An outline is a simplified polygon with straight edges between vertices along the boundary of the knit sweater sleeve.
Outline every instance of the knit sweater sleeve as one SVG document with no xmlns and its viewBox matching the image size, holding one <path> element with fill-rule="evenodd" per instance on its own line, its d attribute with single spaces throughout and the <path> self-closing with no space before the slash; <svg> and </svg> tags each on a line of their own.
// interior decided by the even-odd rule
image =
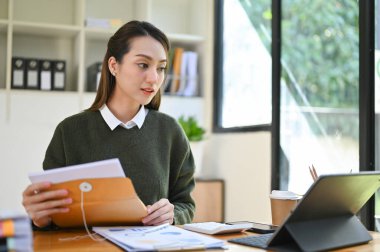
<svg viewBox="0 0 380 252">
<path fill-rule="evenodd" d="M 193 177 L 195 166 L 193 156 L 190 147 L 190 145 L 186 137 L 183 132 L 181 135 L 181 142 L 180 146 L 182 146 L 184 151 L 180 151 L 180 155 L 177 151 L 176 155 L 172 155 L 173 158 L 176 159 L 176 168 L 170 184 L 170 192 L 169 199 L 175 207 L 174 212 L 174 224 L 179 225 L 191 222 L 194 216 L 195 209 L 195 205 L 194 201 L 191 196 L 191 193 L 194 188 L 195 184 L 194 177 Z M 178 148 L 175 150 L 178 151 Z"/>
<path fill-rule="evenodd" d="M 179 225 L 191 222 L 194 216 L 195 208 L 195 204 L 190 194 L 193 189 L 195 184 L 193 176 L 193 171 L 194 163 L 192 155 L 190 149 L 184 158 L 179 176 L 171 191 L 170 198 L 175 207 L 174 212 L 174 224 Z"/>
<path fill-rule="evenodd" d="M 66 161 L 64 148 L 63 137 L 62 123 L 60 123 L 56 128 L 54 132 L 53 136 L 50 142 L 46 151 L 45 156 L 43 163 L 43 169 L 45 170 L 60 167 L 66 166 Z"/>
</svg>

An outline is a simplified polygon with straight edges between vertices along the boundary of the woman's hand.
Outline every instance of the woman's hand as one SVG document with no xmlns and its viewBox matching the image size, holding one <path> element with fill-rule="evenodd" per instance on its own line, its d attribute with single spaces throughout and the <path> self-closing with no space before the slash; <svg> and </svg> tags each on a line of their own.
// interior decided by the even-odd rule
<svg viewBox="0 0 380 252">
<path fill-rule="evenodd" d="M 51 187 L 51 182 L 42 182 L 40 183 L 35 183 L 28 186 L 23 193 L 23 199 L 22 203 L 27 212 L 29 216 L 32 220 L 35 225 L 39 227 L 44 227 L 50 224 L 51 220 L 50 215 L 58 213 L 65 213 L 69 211 L 69 208 L 65 207 L 67 205 L 72 203 L 72 199 L 64 196 L 68 196 L 68 191 L 63 189 L 61 190 L 47 191 L 47 189 Z"/>
<path fill-rule="evenodd" d="M 160 225 L 166 223 L 173 224 L 174 220 L 174 205 L 170 203 L 168 199 L 160 199 L 160 200 L 152 205 L 148 205 L 147 208 L 148 212 L 148 216 L 144 217 L 142 221 L 144 225 Z"/>
</svg>

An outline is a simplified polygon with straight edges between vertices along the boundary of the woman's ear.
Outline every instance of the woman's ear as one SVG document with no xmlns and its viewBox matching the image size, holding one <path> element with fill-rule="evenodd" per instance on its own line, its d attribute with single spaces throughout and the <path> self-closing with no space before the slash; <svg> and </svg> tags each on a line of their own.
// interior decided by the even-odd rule
<svg viewBox="0 0 380 252">
<path fill-rule="evenodd" d="M 116 76 L 118 68 L 118 64 L 115 58 L 116 57 L 111 56 L 108 60 L 108 66 L 110 73 L 114 76 Z"/>
</svg>

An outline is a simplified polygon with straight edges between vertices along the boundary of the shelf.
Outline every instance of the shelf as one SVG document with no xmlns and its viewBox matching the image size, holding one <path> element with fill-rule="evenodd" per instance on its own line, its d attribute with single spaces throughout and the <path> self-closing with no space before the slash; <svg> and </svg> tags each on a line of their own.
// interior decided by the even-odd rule
<svg viewBox="0 0 380 252">
<path fill-rule="evenodd" d="M 171 42 L 178 42 L 192 44 L 198 44 L 204 42 L 204 37 L 198 35 L 180 34 L 172 34 L 171 33 L 167 34 L 168 37 Z"/>
<path fill-rule="evenodd" d="M 81 13 L 81 7 L 82 1 L 72 0 L 57 1 L 41 0 L 13 0 L 13 20 L 19 22 L 25 22 L 50 24 L 74 26 L 77 25 L 82 25 L 82 21 L 80 17 Z"/>
<path fill-rule="evenodd" d="M 75 91 L 61 91 L 53 90 L 47 91 L 43 90 L 23 89 L 11 89 L 12 91 L 12 95 L 19 96 L 34 96 L 40 98 L 48 97 L 53 96 L 55 97 L 56 95 L 59 96 L 65 97 L 70 96 L 76 96 L 79 94 Z"/>
<path fill-rule="evenodd" d="M 4 20 L 0 19 L 0 33 L 6 32 L 7 31 L 7 27 L 9 23 L 8 20 Z"/>
<path fill-rule="evenodd" d="M 6 64 L 7 56 L 6 58 L 7 52 L 7 34 L 6 32 L 2 32 L 1 25 L 0 26 L 0 89 L 5 89 L 6 87 Z"/>
<path fill-rule="evenodd" d="M 56 98 L 65 104 L 69 101 L 75 102 L 72 106 L 82 109 L 88 108 L 94 100 L 96 93 L 86 92 L 87 67 L 96 62 L 102 62 L 105 54 L 108 40 L 115 32 L 117 28 L 106 29 L 86 26 L 86 18 L 120 20 L 124 23 L 131 20 L 147 20 L 166 33 L 173 47 L 182 47 L 186 50 L 198 52 L 200 56 L 198 65 L 199 75 L 204 75 L 206 44 L 209 32 L 205 32 L 207 20 L 204 13 L 209 14 L 209 0 L 96 0 L 0 0 L 0 90 L 10 99 L 6 106 L 11 119 L 16 118 L 14 114 L 23 113 L 22 105 L 35 104 L 31 100 L 42 100 L 37 102 L 41 107 L 43 103 L 47 104 Z M 9 57 L 18 57 L 44 59 L 57 59 L 66 61 L 66 83 L 65 91 L 20 90 L 10 89 L 10 80 L 5 78 L 11 73 L 12 66 L 7 64 Z M 175 117 L 182 115 L 195 115 L 201 122 L 203 119 L 204 97 L 188 97 L 164 95 L 162 101 L 161 110 Z M 48 114 L 56 107 L 60 109 L 65 106 L 53 101 L 50 109 L 46 108 Z M 203 87 L 203 76 L 199 76 L 199 80 Z M 201 14 L 200 18 L 193 14 Z M 13 42 L 10 46 L 7 41 Z M 204 93 L 201 87 L 200 94 Z M 21 102 L 25 97 L 25 103 Z"/>
<path fill-rule="evenodd" d="M 7 95 L 5 90 L 1 89 L 0 90 L 0 122 L 4 122 L 6 118 L 6 107 L 7 109 L 6 102 L 6 95 Z"/>
<path fill-rule="evenodd" d="M 80 26 L 60 25 L 53 24 L 37 23 L 32 23 L 16 21 L 14 22 L 13 23 L 13 30 L 15 34 L 36 35 L 41 36 L 67 38 L 72 38 L 78 35 L 81 29 Z"/>
<path fill-rule="evenodd" d="M 85 30 L 85 35 L 86 39 L 105 40 L 109 41 L 108 40 L 116 31 L 116 29 L 108 29 L 94 28 L 90 28 L 86 27 Z"/>
<path fill-rule="evenodd" d="M 137 1 L 143 1 L 141 0 L 106 0 L 108 1 L 100 0 L 85 0 L 86 4 L 85 5 L 85 18 L 90 17 L 88 18 L 111 19 L 120 19 L 124 23 L 130 20 L 137 18 L 135 14 L 136 13 L 135 9 L 135 5 Z"/>
<path fill-rule="evenodd" d="M 3 19 L 7 19 L 8 17 L 8 0 L 0 0 L 0 7 L 1 5 L 0 12 L 0 20 Z"/>
<path fill-rule="evenodd" d="M 208 9 L 208 2 L 211 0 L 178 0 L 174 1 L 170 0 L 151 0 L 151 17 L 150 21 L 165 32 L 166 34 L 173 33 L 181 33 L 197 35 L 205 35 L 208 25 L 207 20 L 211 13 L 210 12 L 211 9 Z"/>
</svg>

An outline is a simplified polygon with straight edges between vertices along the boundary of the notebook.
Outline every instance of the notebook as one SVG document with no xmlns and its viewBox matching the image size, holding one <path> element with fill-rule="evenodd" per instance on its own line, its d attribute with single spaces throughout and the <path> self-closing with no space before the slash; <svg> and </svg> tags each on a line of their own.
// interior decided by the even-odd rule
<svg viewBox="0 0 380 252">
<path fill-rule="evenodd" d="M 268 249 L 276 251 L 316 251 L 333 249 L 365 243 L 369 242 L 372 238 L 366 229 L 355 215 L 376 191 L 380 186 L 380 171 L 367 172 L 343 174 L 325 175 L 320 176 L 316 182 L 312 185 L 294 210 L 274 234 L 260 236 L 251 236 L 240 238 L 231 239 L 229 242 Z"/>
</svg>

